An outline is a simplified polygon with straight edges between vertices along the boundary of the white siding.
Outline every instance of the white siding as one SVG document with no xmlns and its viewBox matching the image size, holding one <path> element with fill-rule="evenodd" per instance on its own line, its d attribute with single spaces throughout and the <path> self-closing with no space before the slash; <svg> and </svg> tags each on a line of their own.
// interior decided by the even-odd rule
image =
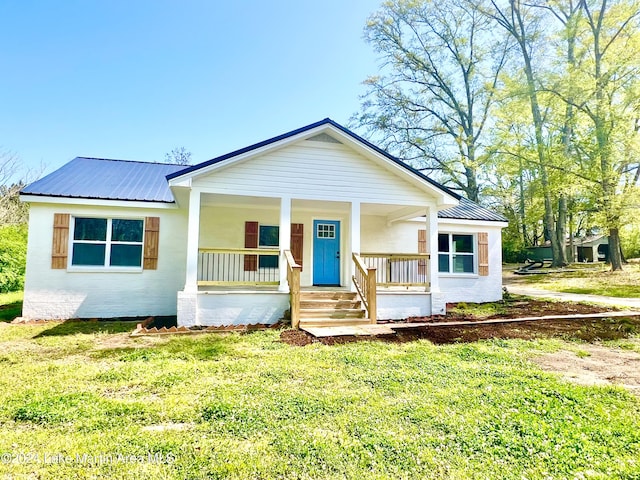
<svg viewBox="0 0 640 480">
<path fill-rule="evenodd" d="M 221 326 L 238 325 L 273 324 L 283 319 L 285 312 L 289 307 L 289 295 L 276 292 L 207 292 L 197 294 L 197 316 L 199 324 L 205 326 Z"/>
<path fill-rule="evenodd" d="M 426 205 L 434 201 L 435 195 L 431 196 L 411 184 L 407 179 L 377 164 L 344 145 L 302 140 L 297 143 L 269 153 L 224 167 L 200 178 L 194 180 L 193 185 L 211 192 L 263 196 L 290 196 L 294 198 L 342 201 L 362 201 L 376 203 L 388 203 L 400 205 Z"/>
<path fill-rule="evenodd" d="M 439 231 L 443 233 L 469 233 L 488 232 L 489 264 L 489 276 L 449 274 L 440 274 L 440 290 L 444 294 L 447 303 L 458 302 L 488 302 L 502 300 L 502 263 L 501 240 L 501 228 L 470 224 L 464 225 L 447 223 L 442 220 L 439 224 Z"/>
<path fill-rule="evenodd" d="M 127 316 L 176 315 L 177 291 L 184 287 L 185 271 L 186 220 L 185 213 L 177 210 L 79 206 L 67 205 L 31 204 L 23 312 L 26 318 L 41 319 L 93 318 L 106 318 Z M 114 217 L 160 217 L 160 231 L 158 269 L 130 273 L 104 272 L 69 272 L 63 269 L 51 270 L 52 230 L 54 213 L 68 213 L 75 215 Z"/>
</svg>

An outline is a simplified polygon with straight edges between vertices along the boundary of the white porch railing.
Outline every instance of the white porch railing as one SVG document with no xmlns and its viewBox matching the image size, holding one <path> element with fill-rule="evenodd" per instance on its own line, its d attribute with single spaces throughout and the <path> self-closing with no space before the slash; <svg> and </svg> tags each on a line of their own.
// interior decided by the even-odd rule
<svg viewBox="0 0 640 480">
<path fill-rule="evenodd" d="M 230 285 L 279 285 L 279 268 L 277 267 L 279 258 L 279 250 L 273 249 L 200 249 L 198 257 L 198 285 L 203 286 Z"/>
<path fill-rule="evenodd" d="M 429 258 L 429 254 L 410 254 L 396 253 L 392 254 L 384 253 L 361 253 L 360 256 L 367 267 L 376 269 L 376 281 L 378 286 L 386 287 L 399 286 L 420 286 L 429 287 L 429 271 L 430 265 Z"/>
</svg>

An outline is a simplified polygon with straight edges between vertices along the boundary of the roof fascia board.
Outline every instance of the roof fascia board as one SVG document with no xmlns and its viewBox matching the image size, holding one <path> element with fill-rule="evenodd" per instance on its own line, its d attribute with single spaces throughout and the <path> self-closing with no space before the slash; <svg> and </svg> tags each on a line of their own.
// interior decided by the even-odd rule
<svg viewBox="0 0 640 480">
<path fill-rule="evenodd" d="M 57 204 L 72 205 L 95 206 L 120 207 L 131 208 L 158 209 L 177 209 L 180 207 L 175 203 L 148 201 L 111 200 L 103 199 L 94 199 L 80 198 L 62 197 L 38 195 L 20 194 L 20 201 L 32 204 Z"/>
<path fill-rule="evenodd" d="M 505 228 L 508 226 L 508 222 L 501 221 L 485 220 L 461 219 L 442 218 L 438 217 L 438 223 L 441 224 L 466 225 L 486 226 L 491 227 L 496 227 Z"/>
<path fill-rule="evenodd" d="M 471 225 L 476 226 L 496 227 L 505 228 L 508 226 L 508 222 L 485 220 L 460 219 L 456 219 L 442 218 L 438 217 L 438 224 L 464 225 L 467 226 Z M 424 216 L 414 217 L 405 221 L 424 224 L 426 220 Z"/>
<path fill-rule="evenodd" d="M 179 182 L 183 182 L 188 179 L 192 180 L 210 173 L 214 171 L 249 159 L 280 148 L 307 138 L 316 134 L 320 133 L 325 130 L 327 125 L 324 124 L 308 130 L 267 144 L 229 157 L 200 169 L 175 177 L 169 179 L 169 185 L 172 186 L 180 184 Z"/>
</svg>

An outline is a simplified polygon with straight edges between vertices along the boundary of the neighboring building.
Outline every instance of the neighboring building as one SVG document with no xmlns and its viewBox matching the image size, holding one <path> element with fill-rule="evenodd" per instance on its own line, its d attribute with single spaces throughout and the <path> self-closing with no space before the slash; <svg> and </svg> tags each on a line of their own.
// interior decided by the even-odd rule
<svg viewBox="0 0 640 480">
<path fill-rule="evenodd" d="M 596 262 L 609 262 L 609 249 L 608 236 L 604 235 L 594 235 L 596 236 L 578 237 L 572 239 L 567 239 L 565 245 L 566 257 L 569 262 L 583 262 L 587 263 Z M 529 254 L 529 258 L 533 260 L 543 260 L 552 258 L 551 246 L 548 242 L 543 245 L 532 247 L 528 247 Z"/>
<path fill-rule="evenodd" d="M 367 318 L 394 319 L 445 313 L 447 301 L 483 302 L 501 300 L 501 229 L 507 225 L 505 218 L 455 194 L 332 120 L 327 119 L 192 167 L 90 158 L 77 158 L 21 191 L 21 199 L 31 205 L 23 316 L 38 319 L 176 315 L 181 326 L 274 323 L 291 307 L 294 322 L 320 315 L 316 298 L 300 304 L 299 289 L 342 293 L 356 292 L 358 298 L 331 317 L 347 323 L 354 310 L 365 308 Z"/>
</svg>

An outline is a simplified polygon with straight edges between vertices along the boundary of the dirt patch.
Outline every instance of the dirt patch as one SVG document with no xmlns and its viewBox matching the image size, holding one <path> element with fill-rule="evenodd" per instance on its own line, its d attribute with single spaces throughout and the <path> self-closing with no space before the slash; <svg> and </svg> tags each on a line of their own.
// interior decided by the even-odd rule
<svg viewBox="0 0 640 480">
<path fill-rule="evenodd" d="M 504 319 L 558 315 L 589 314 L 596 313 L 620 311 L 620 309 L 612 306 L 593 305 L 569 302 L 562 302 L 532 299 L 511 299 L 494 303 L 495 312 L 480 313 L 466 312 L 464 303 L 455 303 L 447 304 L 447 315 L 435 317 L 413 317 L 407 320 L 413 322 L 438 321 L 471 321 L 497 319 Z"/>
<path fill-rule="evenodd" d="M 425 339 L 437 344 L 444 344 L 456 342 L 472 342 L 485 339 L 499 338 L 506 339 L 530 339 L 556 337 L 581 340 L 587 342 L 621 339 L 640 333 L 640 317 L 617 317 L 613 318 L 547 320 L 526 321 L 513 323 L 504 323 L 446 326 L 420 326 L 398 330 L 396 335 L 372 337 L 326 337 L 319 339 L 303 331 L 295 330 L 286 330 L 281 333 L 281 341 L 294 346 L 303 346 L 313 343 L 320 343 L 331 345 L 375 339 L 379 341 L 402 342 Z M 492 304 L 492 309 L 483 311 L 469 304 L 467 313 L 464 304 L 448 304 L 448 315 L 437 317 L 412 317 L 407 322 L 428 322 L 473 321 L 497 319 L 515 319 L 536 316 L 587 314 L 620 311 L 614 307 L 564 302 L 558 302 L 516 297 Z"/>
<path fill-rule="evenodd" d="M 640 396 L 640 354 L 635 352 L 603 347 L 602 345 L 580 345 L 580 352 L 562 351 L 543 355 L 533 359 L 543 370 L 560 373 L 566 380 L 585 385 L 607 385 L 614 384 L 626 387 L 633 393 Z"/>
<path fill-rule="evenodd" d="M 613 340 L 627 338 L 632 335 L 640 333 L 640 317 L 632 318 L 610 318 L 579 320 L 543 320 L 512 323 L 460 326 L 420 326 L 398 330 L 396 335 L 389 335 L 373 337 L 367 336 L 330 337 L 316 338 L 306 332 L 299 330 L 285 330 L 280 334 L 281 341 L 290 345 L 303 346 L 313 343 L 322 343 L 326 345 L 333 345 L 361 341 L 370 341 L 405 342 L 425 339 L 437 344 L 466 343 L 489 339 L 519 339 L 530 340 L 538 338 L 561 338 L 594 342 L 602 340 Z"/>
<path fill-rule="evenodd" d="M 480 340 L 496 338 L 503 339 L 518 339 L 531 340 L 537 338 L 551 338 L 555 337 L 592 342 L 602 340 L 612 340 L 626 338 L 640 331 L 640 318 L 611 318 L 580 320 L 543 320 L 513 323 L 488 324 L 484 325 L 419 327 L 398 334 L 409 339 L 413 337 L 427 339 L 437 344 L 444 344 L 458 342 L 474 342 Z"/>
<path fill-rule="evenodd" d="M 315 337 L 302 330 L 285 330 L 281 332 L 280 337 L 281 341 L 290 345 L 295 346 L 305 346 L 318 341 Z"/>
</svg>

